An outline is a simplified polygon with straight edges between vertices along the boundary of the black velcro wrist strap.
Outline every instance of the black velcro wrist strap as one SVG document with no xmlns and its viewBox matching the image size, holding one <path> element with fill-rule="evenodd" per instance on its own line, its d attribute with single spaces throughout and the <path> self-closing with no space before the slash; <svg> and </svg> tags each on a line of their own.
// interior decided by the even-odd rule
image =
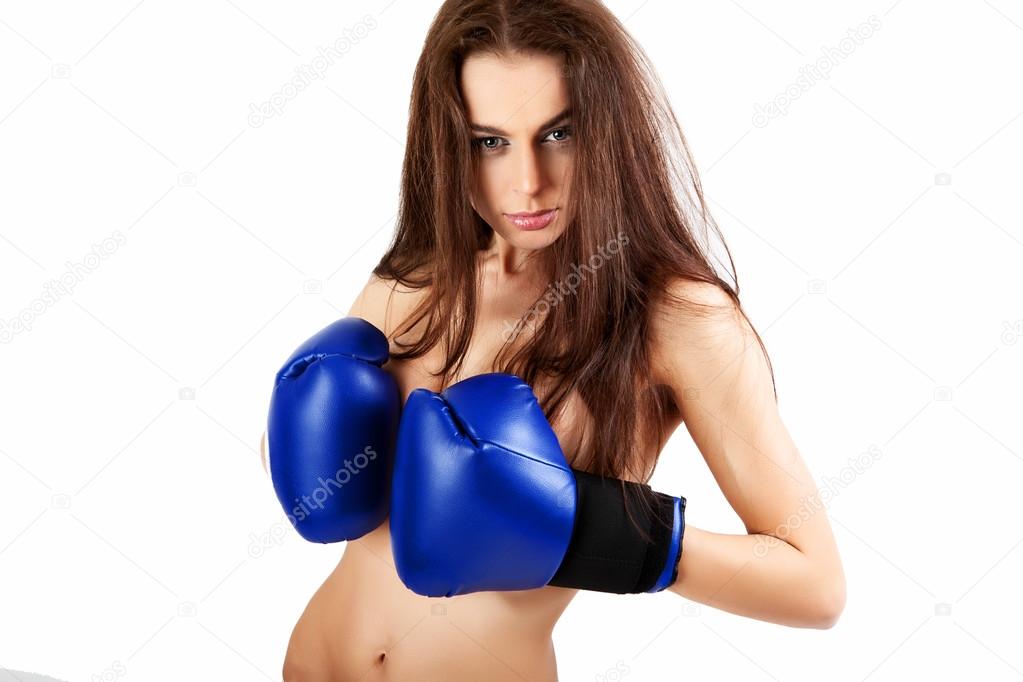
<svg viewBox="0 0 1023 682">
<path fill-rule="evenodd" d="M 645 592 L 653 587 L 665 566 L 672 539 L 672 525 L 674 514 L 673 497 L 652 491 L 648 485 L 624 481 L 624 487 L 629 489 L 631 518 L 626 510 L 623 481 L 597 476 L 573 469 L 577 486 L 576 514 L 573 534 L 561 566 L 548 584 L 563 587 L 621 594 Z M 641 496 L 646 498 L 648 505 L 636 499 Z"/>
</svg>

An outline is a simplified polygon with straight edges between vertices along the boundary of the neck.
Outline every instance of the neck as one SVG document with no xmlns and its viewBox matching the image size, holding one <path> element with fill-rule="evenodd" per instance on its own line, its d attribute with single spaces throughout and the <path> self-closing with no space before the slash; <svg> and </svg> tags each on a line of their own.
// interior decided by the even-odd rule
<svg viewBox="0 0 1023 682">
<path fill-rule="evenodd" d="M 537 251 L 522 249 L 511 244 L 495 231 L 492 236 L 490 244 L 481 254 L 481 263 L 487 274 L 499 283 L 503 282 L 533 280 L 539 276 L 540 260 Z"/>
</svg>

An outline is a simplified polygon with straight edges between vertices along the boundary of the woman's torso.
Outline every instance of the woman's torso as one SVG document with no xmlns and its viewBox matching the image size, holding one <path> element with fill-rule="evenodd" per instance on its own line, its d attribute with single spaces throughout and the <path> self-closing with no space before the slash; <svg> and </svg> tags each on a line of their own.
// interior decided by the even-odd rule
<svg viewBox="0 0 1023 682">
<path fill-rule="evenodd" d="M 380 680 L 557 680 L 557 671 L 551 635 L 557 621 L 577 590 L 554 587 L 509 592 L 481 592 L 446 598 L 427 598 L 408 591 L 396 574 L 390 545 L 389 524 L 385 523 L 371 533 L 348 544 L 338 565 L 313 597 L 293 633 L 288 657 L 297 673 L 309 661 L 309 669 L 330 666 L 333 678 L 295 675 L 293 679 Z M 463 363 L 449 385 L 467 377 L 489 372 L 510 328 L 539 295 L 533 287 L 486 287 L 481 292 L 478 321 Z M 441 392 L 441 378 L 430 375 L 444 366 L 442 343 L 417 359 L 391 360 L 386 366 L 398 383 L 403 401 L 418 386 Z M 588 439 L 590 416 L 576 394 L 570 394 L 565 409 L 552 425 L 568 461 L 573 464 Z M 385 318 L 383 310 L 377 323 L 391 339 L 391 350 L 398 350 L 391 336 L 426 291 L 394 293 Z M 417 338 L 414 332 L 402 341 Z"/>
</svg>

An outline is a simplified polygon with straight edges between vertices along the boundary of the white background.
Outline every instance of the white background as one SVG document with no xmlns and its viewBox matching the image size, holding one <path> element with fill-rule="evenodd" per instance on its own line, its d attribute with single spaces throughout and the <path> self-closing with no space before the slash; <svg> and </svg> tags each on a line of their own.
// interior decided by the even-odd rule
<svg viewBox="0 0 1023 682">
<path fill-rule="evenodd" d="M 0 334 L 0 665 L 75 680 L 278 679 L 290 628 L 343 549 L 304 543 L 292 530 L 260 550 L 260 539 L 286 524 L 257 455 L 273 373 L 298 342 L 345 312 L 391 238 L 412 71 L 437 2 L 129 2 L 2 3 L 0 11 L 0 320 L 8 325 L 43 296 L 50 280 L 72 279 L 74 288 L 28 315 L 31 329 Z M 653 59 L 692 146 L 715 215 L 736 258 L 743 302 L 772 354 L 784 420 L 822 487 L 834 492 L 828 510 L 848 573 L 848 605 L 836 628 L 823 631 L 793 629 L 735 616 L 666 593 L 627 598 L 580 593 L 554 631 L 563 680 L 784 680 L 1019 679 L 1023 673 L 1019 634 L 1023 472 L 1020 379 L 1023 362 L 1023 213 L 1019 200 L 1023 138 L 1023 8 L 1009 0 L 755 3 L 620 0 L 608 4 Z M 689 499 L 688 523 L 719 532 L 743 533 L 683 428 L 664 451 L 653 485 Z M 377 24 L 316 81 L 258 127 L 249 124 L 250 105 L 268 100 L 325 47 L 369 16 Z M 823 52 L 839 50 L 828 79 L 794 87 Z M 793 86 L 785 114 L 754 124 L 754 110 L 783 96 Z M 113 252 L 82 270 L 92 248 L 121 234 Z M 873 20 L 877 28 L 859 44 L 841 41 Z"/>
</svg>

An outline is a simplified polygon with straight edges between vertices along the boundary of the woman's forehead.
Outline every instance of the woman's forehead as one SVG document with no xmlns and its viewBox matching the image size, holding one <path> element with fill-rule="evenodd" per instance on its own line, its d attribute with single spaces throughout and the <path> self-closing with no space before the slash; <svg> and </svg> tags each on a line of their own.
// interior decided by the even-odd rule
<svg viewBox="0 0 1023 682">
<path fill-rule="evenodd" d="M 469 57 L 463 65 L 461 77 L 463 94 L 470 123 L 513 133 L 534 133 L 565 111 L 569 103 L 568 89 L 563 74 L 561 58 L 547 55 L 516 55 L 511 57 L 480 54 Z"/>
</svg>

